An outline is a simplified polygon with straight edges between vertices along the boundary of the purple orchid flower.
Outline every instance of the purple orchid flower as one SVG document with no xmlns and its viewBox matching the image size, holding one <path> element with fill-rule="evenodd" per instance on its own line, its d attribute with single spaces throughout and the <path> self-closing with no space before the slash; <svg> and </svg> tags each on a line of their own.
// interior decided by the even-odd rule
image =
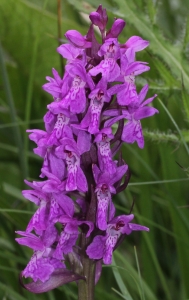
<svg viewBox="0 0 189 300">
<path fill-rule="evenodd" d="M 129 48 L 130 49 L 126 50 L 125 54 L 121 56 L 121 71 L 120 75 L 117 79 L 117 81 L 121 81 L 125 82 L 121 85 L 116 85 L 109 89 L 107 93 L 117 93 L 117 101 L 119 105 L 128 105 L 133 101 L 135 101 L 137 94 L 135 82 L 135 76 L 147 71 L 151 68 L 145 65 L 148 63 L 137 61 L 135 61 L 135 53 L 133 49 Z"/>
<path fill-rule="evenodd" d="M 44 161 L 41 169 L 41 173 L 40 177 L 43 178 L 45 177 L 45 171 L 47 171 L 49 173 L 55 174 L 55 176 L 59 178 L 61 181 L 65 176 L 66 172 L 65 168 L 65 164 L 64 161 L 63 161 L 56 156 L 55 151 L 56 147 L 48 147 L 47 150 L 45 146 L 43 147 L 38 147 L 34 149 L 33 148 L 34 153 L 44 158 Z"/>
<path fill-rule="evenodd" d="M 63 78 L 62 80 L 61 78 L 56 70 L 53 67 L 52 71 L 54 78 L 52 78 L 48 76 L 46 78 L 47 81 L 50 81 L 42 86 L 42 87 L 44 90 L 52 95 L 55 101 L 57 101 L 63 98 L 64 96 L 68 91 L 67 82 L 69 78 L 68 74 L 66 72 Z"/>
<path fill-rule="evenodd" d="M 120 114 L 120 110 L 115 109 L 107 111 L 104 112 L 104 115 L 109 116 L 113 116 L 115 117 L 105 122 L 105 126 L 110 126 L 116 122 L 124 118 L 128 120 L 127 124 L 124 127 L 121 137 L 122 141 L 129 143 L 133 143 L 136 141 L 139 147 L 142 148 L 144 147 L 144 139 L 142 131 L 142 128 L 140 120 L 154 115 L 154 114 L 158 113 L 158 110 L 152 107 L 147 107 L 145 106 L 154 100 L 154 99 L 157 95 L 156 94 L 152 97 L 144 101 L 145 98 L 148 91 L 148 85 L 145 85 L 140 92 L 137 98 L 134 99 L 137 101 L 133 101 L 130 105 L 129 104 L 127 110 L 122 108 L 121 112 L 121 116 Z"/>
<path fill-rule="evenodd" d="M 130 172 L 120 153 L 116 162 L 113 158 L 120 148 L 123 142 L 130 143 L 137 142 L 141 149 L 145 145 L 140 120 L 153 115 L 158 112 L 154 107 L 146 107 L 157 95 L 145 100 L 149 85 L 145 85 L 138 95 L 135 83 L 135 77 L 150 69 L 146 62 L 136 61 L 135 57 L 137 52 L 146 48 L 150 43 L 137 36 L 130 37 L 124 44 L 120 44 L 117 39 L 125 26 L 125 21 L 117 18 L 108 32 L 106 28 L 108 19 L 106 11 L 101 4 L 96 11 L 89 14 L 92 22 L 85 37 L 76 30 L 68 30 L 65 35 L 69 43 L 62 45 L 57 48 L 58 53 L 67 59 L 64 76 L 61 78 L 56 70 L 52 69 L 53 77 L 46 77 L 48 82 L 42 88 L 53 97 L 53 101 L 47 106 L 48 110 L 44 117 L 46 131 L 36 129 L 28 130 L 30 139 L 36 143 L 35 153 L 43 158 L 40 178 L 47 178 L 40 181 L 26 182 L 33 190 L 23 190 L 24 197 L 38 206 L 25 231 L 17 231 L 22 237 L 15 239 L 18 243 L 33 249 L 34 253 L 30 261 L 22 273 L 22 276 L 33 278 L 33 282 L 22 285 L 28 290 L 35 293 L 45 292 L 69 282 L 81 280 L 86 280 L 86 298 L 93 298 L 91 284 L 95 284 L 100 278 L 103 263 L 110 264 L 112 260 L 112 253 L 125 236 L 136 230 L 148 231 L 147 227 L 131 223 L 133 215 L 115 217 L 115 207 L 113 203 L 113 195 L 122 191 L 126 188 L 130 178 Z M 102 39 L 102 44 L 95 38 L 94 25 L 99 27 Z M 119 123 L 114 136 L 111 126 L 118 121 Z M 90 264 L 94 265 L 94 271 L 88 272 Z M 82 285 L 78 284 L 79 294 L 83 296 L 80 289 Z"/>
<path fill-rule="evenodd" d="M 58 139 L 65 137 L 71 137 L 70 130 L 69 126 L 66 126 L 66 128 L 64 131 L 64 126 L 67 125 L 71 124 L 72 122 L 77 123 L 78 121 L 78 119 L 76 115 L 72 115 L 68 110 L 64 109 L 60 109 L 58 113 L 56 114 L 55 114 L 50 111 L 49 111 L 45 114 L 43 119 L 45 124 L 46 133 L 51 134 L 54 130 L 56 126 L 56 131 L 58 131 L 57 136 L 58 134 Z"/>
<path fill-rule="evenodd" d="M 36 189 L 37 190 L 23 190 L 22 193 L 25 198 L 39 206 L 38 210 L 35 213 L 30 220 L 26 229 L 26 232 L 29 233 L 33 230 L 35 230 L 36 234 L 41 235 L 42 235 L 43 231 L 48 227 L 49 223 L 50 200 L 50 196 L 40 190 Z M 29 183 L 30 186 L 34 187 L 32 183 Z"/>
<path fill-rule="evenodd" d="M 101 4 L 100 6 L 99 4 L 99 6 L 96 12 L 94 12 L 90 13 L 89 17 L 91 21 L 94 25 L 98 26 L 101 32 L 104 33 L 106 26 L 106 25 L 108 21 L 108 17 L 106 11 L 106 9 L 103 9 Z"/>
<path fill-rule="evenodd" d="M 87 231 L 86 237 L 89 237 L 94 227 L 93 223 L 89 221 L 80 221 L 72 217 L 70 217 L 62 215 L 62 216 L 57 219 L 54 220 L 54 222 L 59 222 L 64 225 L 63 226 L 63 231 L 61 232 L 59 240 L 55 251 L 53 254 L 54 257 L 58 259 L 62 259 L 62 255 L 73 251 L 73 246 L 75 245 L 79 235 L 78 229 L 78 225 L 79 226 L 83 224 L 87 224 L 89 228 L 88 233 Z"/>
<path fill-rule="evenodd" d="M 81 63 L 84 67 L 86 63 L 86 52 L 82 49 L 78 48 L 73 45 L 69 44 L 62 44 L 64 45 L 60 45 L 57 49 L 57 52 L 63 56 L 63 57 L 67 59 L 67 64 L 72 63 Z"/>
<path fill-rule="evenodd" d="M 33 149 L 34 153 L 38 155 L 44 159 L 41 171 L 41 176 L 39 177 L 44 178 L 45 175 L 43 171 L 45 170 L 50 173 L 53 173 L 60 179 L 64 178 L 65 174 L 65 165 L 63 161 L 58 158 L 55 154 L 55 147 L 51 145 L 48 145 L 47 142 L 49 139 L 50 135 L 45 132 L 46 131 L 39 130 L 33 129 L 35 130 L 29 130 L 26 132 L 30 132 L 29 138 L 36 143 L 37 143 L 38 147 Z M 71 136 L 71 131 L 69 127 L 68 131 Z M 59 143 L 57 142 L 57 144 L 61 144 Z"/>
<path fill-rule="evenodd" d="M 100 130 L 98 134 L 96 134 L 94 142 L 96 142 L 98 150 L 98 158 L 100 169 L 102 172 L 106 171 L 111 174 L 115 173 L 116 171 L 116 165 L 114 161 L 112 159 L 112 155 L 110 145 L 110 140 L 113 139 L 114 135 L 112 133 L 112 129 L 109 127 L 103 128 L 105 129 Z"/>
<path fill-rule="evenodd" d="M 124 49 L 132 48 L 135 52 L 137 52 L 143 50 L 147 47 L 149 46 L 149 41 L 145 40 L 144 41 L 141 37 L 137 36 L 133 36 L 131 37 L 127 40 L 125 44 L 121 45 L 121 51 L 125 52 L 124 51 Z"/>
<path fill-rule="evenodd" d="M 42 169 L 54 174 L 61 179 L 65 176 L 65 171 L 64 162 L 58 158 L 55 154 L 55 147 L 53 146 L 58 146 L 61 144 L 59 140 L 65 137 L 69 138 L 73 138 L 73 136 L 71 128 L 68 124 L 70 119 L 69 117 L 69 113 L 68 112 L 64 110 L 64 115 L 63 113 L 59 113 L 56 118 L 56 121 L 52 130 L 50 134 L 42 130 L 37 130 L 35 129 L 26 131 L 30 133 L 29 138 L 36 143 L 38 147 L 34 149 L 34 153 L 44 158 Z M 43 172 L 42 171 L 41 175 L 39 176 L 43 178 L 45 176 Z"/>
<path fill-rule="evenodd" d="M 40 207 L 38 209 L 33 216 L 28 224 L 26 231 L 26 232 L 30 232 L 35 229 L 36 234 L 42 235 L 43 230 L 47 230 L 46 229 L 52 220 L 61 216 L 61 215 L 65 215 L 72 216 L 74 212 L 74 203 L 72 199 L 66 195 L 66 192 L 58 192 L 54 193 L 48 192 L 43 192 L 44 186 L 40 188 L 38 187 L 37 186 L 35 190 L 26 190 L 22 191 L 23 196 L 27 199 L 35 203 L 35 204 Z M 35 187 L 36 183 L 36 182 L 32 183 L 29 185 Z M 47 187 L 47 182 L 46 184 L 46 189 Z M 49 192 L 49 187 L 48 190 Z"/>
<path fill-rule="evenodd" d="M 69 126 L 66 125 L 68 125 L 70 120 L 69 116 L 68 116 L 64 113 L 59 113 L 57 116 L 57 120 L 51 133 L 49 139 L 48 137 L 47 145 L 51 146 L 52 145 L 59 145 L 59 139 L 66 137 L 72 138 L 73 136 Z"/>
<path fill-rule="evenodd" d="M 43 193 L 42 193 L 38 191 L 33 191 L 25 190 L 27 191 L 23 191 L 22 193 L 26 199 L 31 199 L 31 195 L 33 198 L 34 194 L 37 199 L 38 196 L 38 204 L 37 204 L 39 207 L 37 211 L 34 214 L 28 224 L 26 230 L 27 233 L 32 232 L 30 231 L 35 230 L 36 234 L 41 235 L 44 230 L 46 230 L 47 227 L 49 223 L 49 216 L 50 204 L 49 197 Z"/>
<path fill-rule="evenodd" d="M 86 178 L 80 166 L 80 155 L 87 151 L 89 151 L 90 147 L 90 135 L 85 132 L 81 131 L 78 135 L 77 145 L 74 140 L 65 138 L 61 140 L 61 146 L 57 147 L 56 150 L 56 155 L 60 158 L 64 160 L 67 166 L 67 178 L 65 184 L 66 191 L 73 191 L 77 189 L 85 193 L 88 189 Z"/>
<path fill-rule="evenodd" d="M 91 43 L 90 41 L 86 41 L 88 40 L 80 34 L 82 33 L 80 33 L 76 30 L 68 30 L 65 34 L 65 36 L 68 40 L 70 43 L 79 48 L 86 49 L 84 48 L 89 48 L 91 47 Z"/>
<path fill-rule="evenodd" d="M 49 279 L 51 275 L 55 270 L 65 268 L 64 263 L 57 259 L 53 257 L 54 250 L 51 246 L 56 240 L 58 236 L 57 230 L 54 226 L 50 226 L 52 227 L 47 228 L 45 233 L 42 237 L 38 237 L 31 233 L 27 233 L 20 231 L 15 232 L 23 236 L 22 238 L 16 238 L 16 240 L 19 244 L 24 245 L 34 250 L 34 253 L 30 261 L 26 267 L 22 272 L 22 276 L 26 277 L 31 277 L 35 282 L 38 280 L 45 282 Z"/>
<path fill-rule="evenodd" d="M 87 113 L 86 114 L 82 120 L 80 124 L 72 124 L 73 129 L 74 128 L 86 130 L 90 133 L 92 134 L 96 134 L 99 132 L 99 128 L 101 113 L 104 103 L 109 103 L 111 96 L 117 92 L 116 89 L 112 88 L 111 87 L 108 91 L 107 88 L 107 82 L 103 80 L 100 80 L 95 89 L 89 94 L 88 98 L 91 99 L 90 102 Z M 121 85 L 119 89 L 120 91 L 121 89 Z"/>
<path fill-rule="evenodd" d="M 41 201 L 41 200 L 45 200 L 46 202 L 51 201 L 57 201 L 56 208 L 58 204 L 61 207 L 58 209 L 62 209 L 64 214 L 66 214 L 69 216 L 73 214 L 74 210 L 73 200 L 66 195 L 65 184 L 65 182 L 60 181 L 60 179 L 53 174 L 48 172 L 45 170 L 43 170 L 45 175 L 48 179 L 46 181 L 42 181 L 40 182 L 36 181 L 30 182 L 26 180 L 25 181 L 26 184 L 34 189 L 34 191 L 30 190 L 24 190 L 23 192 L 23 196 L 34 203 L 39 206 Z M 51 208 L 53 212 L 53 205 Z M 52 217 L 58 217 L 56 216 L 58 215 L 54 216 Z M 50 196 L 50 201 L 49 199 Z"/>
<path fill-rule="evenodd" d="M 46 148 L 54 145 L 56 146 L 60 145 L 59 139 L 64 138 L 64 137 L 73 138 L 73 135 L 70 126 L 66 126 L 69 124 L 70 118 L 68 111 L 64 110 L 64 114 L 63 112 L 59 113 L 56 117 L 56 121 L 54 125 L 54 127 L 50 133 L 48 133 L 42 130 L 32 129 L 34 130 L 28 130 L 26 131 L 30 133 L 29 138 L 35 142 L 40 147 L 42 147 L 46 146 Z"/>
<path fill-rule="evenodd" d="M 113 218 L 115 213 L 115 208 L 112 201 L 111 194 L 116 194 L 116 190 L 113 184 L 121 179 L 127 171 L 128 167 L 127 165 L 122 165 L 124 166 L 117 167 L 116 173 L 111 174 L 107 172 L 102 173 L 99 168 L 95 165 L 93 165 L 93 175 L 96 183 L 96 187 L 95 191 L 97 194 L 97 201 L 98 199 L 97 206 L 96 225 L 99 229 L 104 230 L 106 230 L 107 226 L 107 222 Z"/>
<path fill-rule="evenodd" d="M 71 63 L 66 66 L 66 71 L 69 77 L 68 79 L 67 86 L 68 92 L 64 94 L 64 97 L 59 101 L 54 102 L 48 105 L 47 106 L 49 110 L 53 113 L 58 113 L 63 109 L 68 109 L 73 113 L 80 113 L 84 111 L 85 109 L 86 103 L 86 99 L 85 88 L 88 87 L 92 90 L 94 88 L 94 84 L 90 76 L 86 71 L 82 65 L 78 63 L 72 64 L 74 63 Z"/>
<path fill-rule="evenodd" d="M 81 123 L 78 127 L 79 128 L 83 128 L 83 129 L 87 128 L 89 133 L 94 134 L 95 134 L 99 132 L 99 128 L 101 112 L 104 102 L 109 102 L 110 100 L 110 96 L 108 96 L 107 91 L 107 84 L 106 82 L 101 80 L 97 85 L 95 89 L 89 94 L 88 98 L 91 99 L 89 107 L 87 112 Z"/>
<path fill-rule="evenodd" d="M 39 181 L 41 182 L 36 181 L 30 182 L 26 180 L 25 181 L 26 184 L 34 189 L 47 193 L 59 193 L 65 191 L 65 184 L 55 175 L 45 170 L 41 170 L 45 173 L 44 174 L 48 179 L 44 181 Z"/>
<path fill-rule="evenodd" d="M 133 231 L 149 231 L 149 228 L 136 224 L 130 223 L 134 217 L 133 213 L 130 215 L 124 215 L 116 217 L 109 222 L 108 225 L 105 236 L 101 235 L 97 235 L 93 240 L 93 241 L 88 247 L 86 251 L 87 255 L 92 259 L 103 259 L 104 264 L 111 264 L 112 262 L 112 254 L 115 247 L 121 234 L 125 234 L 128 235 Z"/>
<path fill-rule="evenodd" d="M 116 19 L 113 24 L 111 28 L 107 33 L 106 35 L 106 39 L 113 38 L 117 38 L 124 28 L 126 24 L 126 22 L 122 19 Z"/>
<path fill-rule="evenodd" d="M 92 68 L 89 72 L 92 76 L 96 76 L 97 74 L 101 73 L 104 78 L 109 82 L 113 82 L 120 74 L 120 68 L 116 61 L 120 58 L 121 53 L 120 51 L 120 47 L 116 38 L 110 38 L 108 39 L 107 39 L 98 52 L 98 54 L 100 57 L 104 56 L 104 59 L 96 66 Z"/>
</svg>

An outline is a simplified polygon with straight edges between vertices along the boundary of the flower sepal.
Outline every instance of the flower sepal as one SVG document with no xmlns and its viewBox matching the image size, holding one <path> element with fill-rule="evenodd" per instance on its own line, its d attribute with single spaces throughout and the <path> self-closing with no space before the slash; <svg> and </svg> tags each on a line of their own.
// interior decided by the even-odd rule
<svg viewBox="0 0 189 300">
<path fill-rule="evenodd" d="M 58 269 L 52 273 L 49 279 L 45 282 L 40 281 L 40 280 L 26 284 L 23 282 L 22 273 L 20 275 L 20 284 L 27 290 L 33 293 L 38 294 L 42 293 L 47 292 L 70 282 L 81 280 L 85 280 L 85 277 L 82 276 L 78 274 L 67 269 L 61 268 L 63 269 Z"/>
</svg>

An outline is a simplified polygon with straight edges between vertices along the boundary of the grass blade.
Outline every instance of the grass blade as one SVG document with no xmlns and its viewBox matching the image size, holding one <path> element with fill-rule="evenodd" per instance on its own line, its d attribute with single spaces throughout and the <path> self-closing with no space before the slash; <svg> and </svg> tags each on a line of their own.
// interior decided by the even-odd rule
<svg viewBox="0 0 189 300">
<path fill-rule="evenodd" d="M 4 61 L 2 47 L 0 42 L 0 68 L 2 75 L 4 88 L 7 100 L 10 110 L 11 119 L 13 123 L 17 123 L 17 115 L 11 90 L 11 89 L 7 72 Z M 22 177 L 25 178 L 27 177 L 28 173 L 26 161 L 26 157 L 25 157 L 23 148 L 23 144 L 20 131 L 18 125 L 16 127 L 16 124 L 13 128 L 13 135 L 15 139 L 15 143 L 18 148 L 19 154 L 20 165 L 22 172 Z"/>
<path fill-rule="evenodd" d="M 125 298 L 123 299 L 129 300 L 133 300 L 133 299 L 130 294 L 121 277 L 117 268 L 112 268 L 113 273 L 115 277 L 117 283 L 122 293 L 122 295 L 126 295 L 124 296 Z M 112 262 L 115 266 L 116 264 L 114 258 L 112 258 Z"/>
<path fill-rule="evenodd" d="M 137 267 L 139 279 L 139 281 L 141 289 L 142 296 L 141 299 L 144 300 L 145 300 L 144 290 L 142 282 L 140 268 L 137 254 L 136 247 L 134 247 L 135 256 Z"/>
<path fill-rule="evenodd" d="M 189 155 L 189 148 L 182 134 L 182 133 L 177 124 L 168 110 L 161 100 L 158 98 L 159 101 L 162 106 L 166 112 L 172 122 L 179 134 L 182 142 L 183 142 L 183 144 L 186 150 L 188 155 Z"/>
</svg>

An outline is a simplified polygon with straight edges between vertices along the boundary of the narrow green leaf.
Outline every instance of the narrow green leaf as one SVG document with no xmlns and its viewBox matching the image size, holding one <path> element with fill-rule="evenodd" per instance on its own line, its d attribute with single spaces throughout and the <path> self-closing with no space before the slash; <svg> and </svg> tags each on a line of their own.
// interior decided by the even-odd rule
<svg viewBox="0 0 189 300">
<path fill-rule="evenodd" d="M 24 210 L 12 209 L 6 209 L 0 208 L 0 212 L 2 213 L 6 212 L 4 213 L 11 213 L 26 214 L 33 214 L 33 212 Z"/>
<path fill-rule="evenodd" d="M 6 294 L 11 296 L 15 298 L 13 299 L 20 300 L 27 300 L 25 297 L 21 296 L 16 292 L 9 286 L 6 284 L 6 285 L 0 282 L 0 289 L 6 292 Z"/>
<path fill-rule="evenodd" d="M 124 143 L 123 146 L 127 148 L 132 154 L 133 155 L 135 156 L 138 161 L 140 161 L 141 165 L 147 170 L 148 170 L 149 174 L 151 174 L 152 177 L 157 180 L 159 179 L 156 173 L 150 165 L 143 160 L 139 153 L 135 150 L 133 148 L 131 145 Z"/>
<path fill-rule="evenodd" d="M 11 242 L 8 240 L 4 238 L 0 238 L 0 248 L 7 249 L 13 251 L 14 249 L 14 248 Z"/>
<path fill-rule="evenodd" d="M 127 300 L 127 298 L 114 288 L 111 289 L 116 293 L 122 298 L 126 300 Z"/>
<path fill-rule="evenodd" d="M 130 23 L 140 32 L 142 36 L 147 38 L 150 42 L 150 46 L 149 49 L 155 54 L 162 58 L 170 68 L 174 75 L 178 77 L 182 72 L 185 83 L 189 86 L 189 69 L 188 64 L 182 61 L 181 52 L 178 46 L 174 46 L 168 41 L 164 39 L 160 31 L 155 27 L 151 28 L 150 24 L 142 14 L 142 13 L 139 14 L 135 5 L 133 1 L 118 0 L 117 4 L 120 9 L 114 12 L 119 16 L 123 17 Z M 124 16 L 123 14 L 124 11 Z"/>
<path fill-rule="evenodd" d="M 112 265 L 104 265 L 101 267 L 106 268 L 115 268 L 121 270 L 122 270 L 130 276 L 128 277 L 131 277 L 135 283 L 137 287 L 139 292 L 140 292 L 140 291 L 137 279 L 136 280 L 135 276 L 132 275 L 128 269 L 115 265 L 111 264 Z M 123 297 L 125 296 L 121 294 Z"/>
<path fill-rule="evenodd" d="M 35 70 L 37 58 L 37 53 L 39 44 L 39 40 L 41 33 L 41 23 L 43 19 L 43 14 L 45 10 L 48 0 L 44 0 L 43 8 L 40 16 L 38 20 L 37 26 L 38 30 L 36 32 L 35 40 L 33 45 L 33 49 L 31 61 L 30 72 L 28 84 L 26 100 L 25 119 L 26 125 L 26 129 L 28 128 L 29 124 L 30 117 L 31 113 L 31 108 L 33 91 L 33 87 L 35 74 Z M 28 138 L 25 134 L 24 146 L 25 144 L 25 153 L 28 149 Z M 27 155 L 26 158 L 27 160 Z"/>
<path fill-rule="evenodd" d="M 151 181 L 141 182 L 129 183 L 128 186 L 134 186 L 143 185 L 147 185 L 162 184 L 160 185 L 164 184 L 169 183 L 174 183 L 178 182 L 187 181 L 189 180 L 189 178 L 180 178 L 176 179 L 164 180 Z"/>
<path fill-rule="evenodd" d="M 144 238 L 146 243 L 151 256 L 152 262 L 153 260 L 154 267 L 157 273 L 162 286 L 163 291 L 164 290 L 166 297 L 167 300 L 171 300 L 172 299 L 171 296 L 169 288 L 168 288 L 165 276 L 157 258 L 156 253 L 155 253 L 150 241 L 149 237 L 145 234 L 143 234 L 143 238 Z"/>
<path fill-rule="evenodd" d="M 26 200 L 22 195 L 21 190 L 20 190 L 14 186 L 8 183 L 4 182 L 2 184 L 4 192 L 24 202 L 26 202 Z"/>
<path fill-rule="evenodd" d="M 54 295 L 52 291 L 49 291 L 47 295 L 49 300 L 56 300 Z"/>
<path fill-rule="evenodd" d="M 113 273 L 115 277 L 117 283 L 121 291 L 123 296 L 124 296 L 124 299 L 129 300 L 133 300 L 133 299 L 130 294 L 121 277 L 117 268 L 112 268 Z M 112 258 L 112 262 L 115 266 L 116 264 L 114 258 Z"/>
<path fill-rule="evenodd" d="M 189 123 L 189 93 L 186 91 L 183 80 L 182 78 L 182 99 L 184 107 L 184 112 L 187 118 L 187 119 Z"/>
<path fill-rule="evenodd" d="M 185 140 L 180 129 L 179 128 L 177 124 L 168 110 L 161 100 L 158 98 L 159 101 L 162 106 L 171 120 L 179 134 L 182 142 L 187 152 L 188 155 L 189 153 L 189 149 L 188 145 L 187 145 Z"/>
<path fill-rule="evenodd" d="M 185 34 L 183 42 L 183 52 L 185 53 L 187 49 L 189 46 L 189 13 L 188 15 L 185 27 Z"/>
<path fill-rule="evenodd" d="M 26 126 L 27 122 L 25 121 L 17 121 L 19 122 L 11 123 L 1 124 L 0 127 L 0 129 L 8 128 L 16 126 L 22 126 L 20 125 Z M 42 119 L 38 119 L 36 120 L 30 120 L 30 124 L 36 124 L 43 123 L 43 120 Z"/>
<path fill-rule="evenodd" d="M 149 85 L 149 89 L 150 89 L 158 91 L 159 90 L 164 92 L 165 91 L 170 90 L 170 86 L 165 84 L 163 81 L 157 81 L 159 82 L 155 81 L 154 82 L 152 81 L 148 84 L 151 84 Z M 172 86 L 171 90 L 172 89 L 173 90 L 180 91 L 181 89 L 181 87 L 179 86 Z"/>
<path fill-rule="evenodd" d="M 181 130 L 182 136 L 183 136 L 186 143 L 189 143 L 189 130 Z M 188 98 L 189 100 L 189 95 Z"/>
<path fill-rule="evenodd" d="M 125 255 L 124 255 L 118 252 L 120 251 L 115 251 L 114 255 L 116 258 L 117 261 L 119 258 L 119 261 L 123 267 L 117 266 L 117 268 L 121 270 L 122 269 L 126 271 L 123 273 L 123 271 L 122 273 L 122 277 L 124 281 L 124 279 L 123 275 L 126 272 L 129 272 L 130 276 L 133 278 L 136 283 L 138 283 L 139 279 L 138 274 L 134 267 L 133 267 L 128 259 L 125 259 Z M 156 296 L 153 293 L 151 289 L 152 288 L 148 286 L 146 282 L 142 280 L 142 282 L 144 289 L 145 294 L 147 299 L 150 300 L 157 300 Z"/>
<path fill-rule="evenodd" d="M 7 251 L 3 253 L 4 252 L 0 251 L 0 257 L 3 258 L 8 259 L 15 262 L 16 264 L 16 262 L 24 264 L 26 264 L 26 259 L 23 258 L 18 256 L 19 255 L 15 255 L 13 254 L 7 253 Z"/>
<path fill-rule="evenodd" d="M 170 129 L 168 133 L 158 131 L 158 130 L 152 132 L 147 129 L 143 129 L 143 133 L 144 137 L 152 141 L 160 143 L 161 142 L 169 142 L 180 143 L 180 139 L 179 138 L 176 134 L 172 133 L 171 133 Z"/>
<path fill-rule="evenodd" d="M 137 267 L 139 279 L 139 281 L 141 289 L 141 299 L 144 300 L 145 300 L 144 289 L 141 276 L 140 268 L 137 254 L 136 248 L 134 245 L 134 250 L 135 256 Z"/>
<path fill-rule="evenodd" d="M 0 42 L 0 68 L 2 75 L 4 87 L 5 92 L 8 104 L 9 105 L 11 118 L 13 123 L 16 123 L 17 121 L 17 115 L 13 98 L 11 89 L 7 72 L 6 67 L 4 61 L 3 52 L 2 47 Z M 14 126 L 16 127 L 13 127 L 13 135 L 15 140 L 15 144 L 16 144 L 19 150 L 19 157 L 22 174 L 23 178 L 27 177 L 28 173 L 25 156 L 24 153 L 23 148 L 23 144 L 21 134 L 18 126 Z"/>
<path fill-rule="evenodd" d="M 21 270 L 15 269 L 17 268 L 12 268 L 8 267 L 0 266 L 0 270 L 5 271 L 13 272 L 20 273 Z"/>
<path fill-rule="evenodd" d="M 149 17 L 152 24 L 156 23 L 155 22 L 156 12 L 155 6 L 153 0 L 145 0 L 147 10 L 148 14 Z"/>
<path fill-rule="evenodd" d="M 179 88 L 180 86 L 180 85 L 179 81 L 174 78 L 172 74 L 170 69 L 158 58 L 157 57 L 153 57 L 153 63 L 158 71 L 160 75 L 167 85 L 171 88 L 172 88 L 172 86 Z"/>
<path fill-rule="evenodd" d="M 0 143 L 0 149 L 1 149 L 12 152 L 13 153 L 17 154 L 19 153 L 19 149 L 17 147 L 9 145 L 2 143 Z M 41 160 L 41 158 L 32 152 L 31 151 L 27 151 L 27 156 L 36 160 Z"/>
</svg>

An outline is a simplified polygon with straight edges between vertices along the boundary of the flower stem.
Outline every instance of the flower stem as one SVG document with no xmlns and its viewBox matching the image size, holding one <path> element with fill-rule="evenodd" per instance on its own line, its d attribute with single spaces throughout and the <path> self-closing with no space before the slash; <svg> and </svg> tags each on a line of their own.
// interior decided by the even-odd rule
<svg viewBox="0 0 189 300">
<path fill-rule="evenodd" d="M 84 250 L 88 244 L 89 242 L 89 238 L 86 238 L 85 234 L 82 233 L 81 240 L 81 249 L 83 249 L 83 253 L 82 254 L 81 259 L 83 266 L 83 273 L 82 275 L 86 278 L 85 282 L 84 280 L 80 280 L 78 283 L 78 300 L 94 300 L 94 296 L 95 280 L 95 264 L 93 260 L 89 259 Z"/>
</svg>

